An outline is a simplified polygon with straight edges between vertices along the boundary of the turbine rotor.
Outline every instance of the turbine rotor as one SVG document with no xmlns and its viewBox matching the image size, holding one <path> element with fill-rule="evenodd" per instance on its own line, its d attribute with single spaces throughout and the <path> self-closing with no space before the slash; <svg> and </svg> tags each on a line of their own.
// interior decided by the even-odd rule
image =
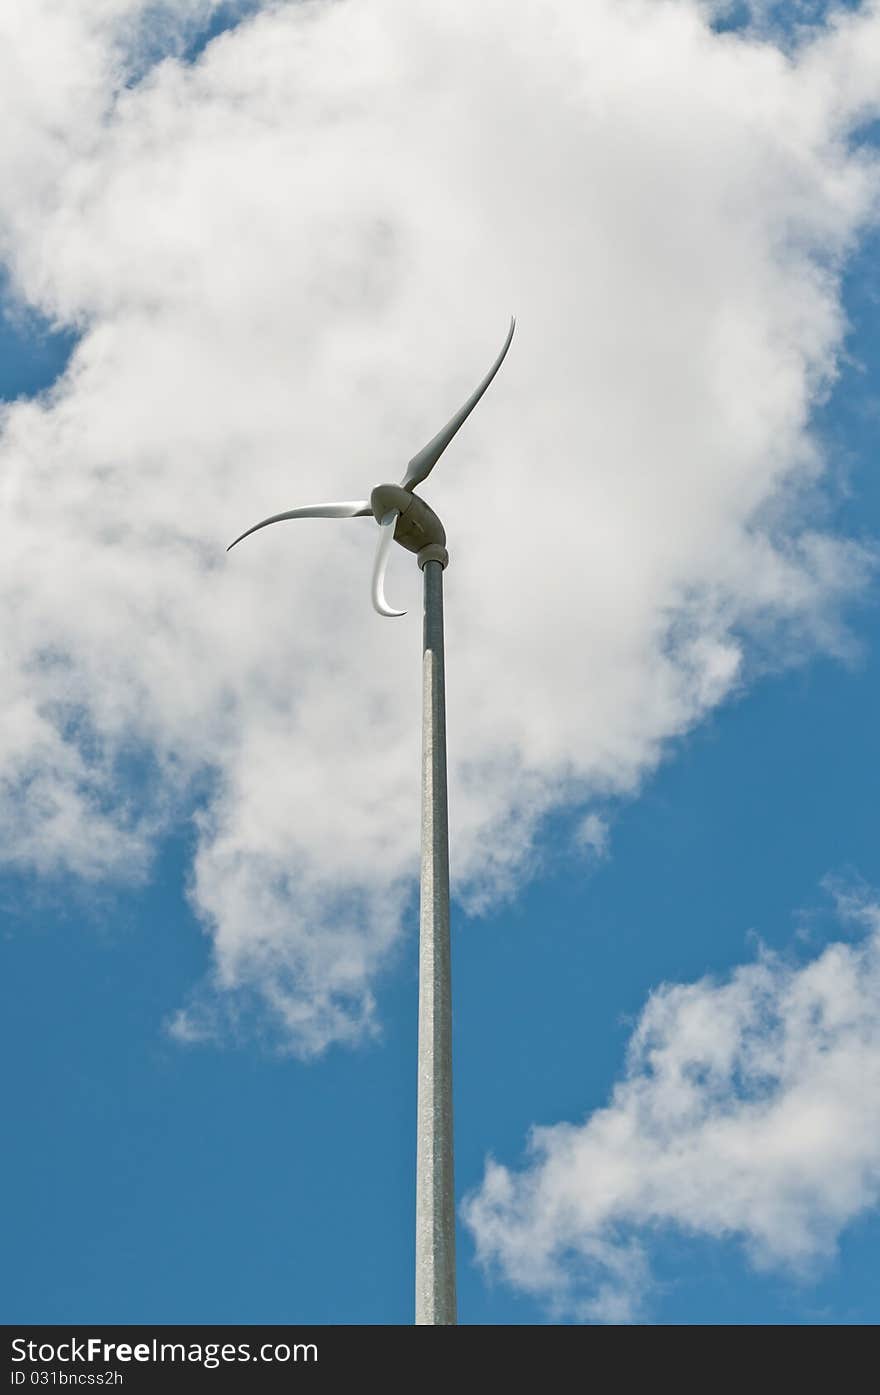
<svg viewBox="0 0 880 1395">
<path fill-rule="evenodd" d="M 245 531 L 228 546 L 227 552 L 249 535 L 271 524 L 286 520 L 316 517 L 374 517 L 379 525 L 380 533 L 373 567 L 372 598 L 374 607 L 382 616 L 396 617 L 407 613 L 390 608 L 384 594 L 384 581 L 392 540 L 417 555 L 430 548 L 448 561 L 445 550 L 446 534 L 439 517 L 422 498 L 413 492 L 413 487 L 427 478 L 440 456 L 485 392 L 504 360 L 514 334 L 515 320 L 512 316 L 507 337 L 492 367 L 468 399 L 438 434 L 410 461 L 403 481 L 399 484 L 380 484 L 373 489 L 370 500 L 349 501 L 303 506 L 268 517 Z"/>
</svg>

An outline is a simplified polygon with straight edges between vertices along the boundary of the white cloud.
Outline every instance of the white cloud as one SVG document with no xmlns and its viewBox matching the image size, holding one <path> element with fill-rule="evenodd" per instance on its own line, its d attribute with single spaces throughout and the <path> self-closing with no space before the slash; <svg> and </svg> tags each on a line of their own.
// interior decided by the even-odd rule
<svg viewBox="0 0 880 1395">
<path fill-rule="evenodd" d="M 18 295 L 83 335 L 66 375 L 47 396 L 7 406 L 2 419 L 2 831 L 6 855 L 18 865 L 92 876 L 145 875 L 156 838 L 201 795 L 191 900 L 212 936 L 216 987 L 257 994 L 293 1047 L 306 1053 L 373 1028 L 371 986 L 395 943 L 416 867 L 419 673 L 418 571 L 399 553 L 388 586 L 411 615 L 388 626 L 368 608 L 371 522 L 309 523 L 268 530 L 226 559 L 224 544 L 256 518 L 302 501 L 360 495 L 401 469 L 484 372 L 514 310 L 520 327 L 501 376 L 424 489 L 451 535 L 447 591 L 453 858 L 460 893 L 473 909 L 512 891 L 527 872 L 536 827 L 549 810 L 635 790 L 669 741 L 745 682 L 761 656 L 840 648 L 839 602 L 865 579 L 866 553 L 818 531 L 808 500 L 824 464 L 808 429 L 811 405 L 833 382 L 844 331 L 838 275 L 876 203 L 876 170 L 846 146 L 849 129 L 873 109 L 880 16 L 873 4 L 786 59 L 770 43 L 713 35 L 698 3 L 582 2 L 277 4 L 211 43 L 194 66 L 173 57 L 142 71 L 158 40 L 177 53 L 211 5 L 144 6 L 133 0 L 43 0 L 0 15 L 4 121 L 0 241 Z M 188 1024 L 193 1033 L 211 1019 L 210 990 Z"/>
<path fill-rule="evenodd" d="M 607 822 L 595 813 L 588 813 L 579 823 L 575 831 L 575 843 L 588 850 L 595 859 L 602 860 L 608 856 L 609 848 L 609 830 Z"/>
<path fill-rule="evenodd" d="M 497 1267 L 510 1283 L 586 1320 L 625 1321 L 640 1316 L 651 1287 L 648 1251 L 663 1226 L 720 1240 L 737 1239 L 755 1265 L 805 1275 L 832 1253 L 841 1229 L 880 1198 L 880 907 L 853 903 L 843 908 L 863 932 L 856 943 L 834 942 L 801 966 L 767 951 L 723 980 L 661 986 L 650 996 L 631 1039 L 625 1077 L 615 1088 L 609 1104 L 582 1123 L 532 1129 L 527 1164 L 517 1173 L 490 1160 L 481 1186 L 463 1207 L 483 1263 Z"/>
</svg>

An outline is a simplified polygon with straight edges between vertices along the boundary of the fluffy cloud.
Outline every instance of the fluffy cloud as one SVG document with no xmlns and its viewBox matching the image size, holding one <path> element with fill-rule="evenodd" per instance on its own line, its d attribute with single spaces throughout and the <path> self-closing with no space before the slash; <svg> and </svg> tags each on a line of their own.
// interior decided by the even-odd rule
<svg viewBox="0 0 880 1395">
<path fill-rule="evenodd" d="M 801 966 L 768 952 L 723 980 L 661 986 L 651 995 L 631 1039 L 625 1078 L 614 1089 L 609 1105 L 579 1124 L 532 1129 L 528 1163 L 516 1173 L 490 1160 L 482 1185 L 464 1206 L 483 1263 L 497 1265 L 509 1282 L 587 1320 L 626 1321 L 638 1316 L 650 1287 L 649 1238 L 663 1227 L 742 1243 L 755 1266 L 805 1274 L 832 1251 L 841 1229 L 880 1196 L 880 907 L 851 902 L 843 908 L 861 931 L 857 944 L 835 942 Z"/>
<path fill-rule="evenodd" d="M 411 612 L 392 626 L 372 615 L 367 588 L 375 526 L 368 520 L 292 524 L 265 532 L 226 558 L 224 544 L 255 519 L 302 501 L 360 497 L 401 470 L 485 371 L 513 310 L 520 327 L 501 376 L 424 489 L 451 536 L 447 591 L 453 860 L 459 893 L 473 909 L 516 888 L 545 813 L 636 790 L 670 738 L 689 729 L 761 665 L 842 646 L 839 603 L 863 581 L 870 560 L 856 544 L 821 533 L 809 507 L 825 464 L 809 430 L 810 409 L 833 383 L 844 334 L 839 275 L 876 202 L 876 169 L 849 137 L 875 109 L 880 16 L 873 3 L 818 30 L 790 57 L 759 38 L 714 34 L 697 0 L 525 3 L 269 3 L 187 63 L 184 48 L 215 9 L 207 0 L 154 6 L 132 0 L 38 0 L 0 15 L 5 143 L 0 183 L 0 245 L 18 299 L 80 333 L 68 370 L 47 394 L 3 409 L 0 586 L 5 671 L 0 728 L 0 827 L 12 865 L 91 878 L 145 876 L 162 832 L 197 811 L 191 901 L 213 939 L 213 978 L 176 1024 L 182 1037 L 211 1030 L 218 1003 L 257 997 L 293 1048 L 305 1054 L 372 1029 L 371 986 L 399 936 L 417 862 L 419 573 L 401 552 L 393 562 L 388 594 Z"/>
</svg>

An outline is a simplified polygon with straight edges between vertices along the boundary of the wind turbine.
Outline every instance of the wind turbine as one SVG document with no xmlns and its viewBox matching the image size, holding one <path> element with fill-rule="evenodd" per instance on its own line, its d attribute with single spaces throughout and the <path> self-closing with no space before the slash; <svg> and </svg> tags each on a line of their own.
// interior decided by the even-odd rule
<svg viewBox="0 0 880 1395">
<path fill-rule="evenodd" d="M 262 520 L 237 538 L 226 551 L 259 529 L 284 520 L 315 517 L 374 517 L 380 529 L 372 577 L 372 603 L 380 615 L 393 617 L 405 614 L 388 606 L 383 583 L 392 541 L 415 553 L 424 578 L 421 845 L 416 1213 L 415 1324 L 446 1325 L 456 1323 L 455 1232 L 452 1087 L 448 829 L 442 576 L 448 561 L 445 529 L 436 514 L 413 489 L 426 478 L 494 378 L 510 346 L 516 322 L 512 316 L 506 339 L 493 365 L 471 395 L 438 434 L 410 460 L 400 484 L 378 484 L 367 500 L 318 504 L 293 509 Z"/>
</svg>

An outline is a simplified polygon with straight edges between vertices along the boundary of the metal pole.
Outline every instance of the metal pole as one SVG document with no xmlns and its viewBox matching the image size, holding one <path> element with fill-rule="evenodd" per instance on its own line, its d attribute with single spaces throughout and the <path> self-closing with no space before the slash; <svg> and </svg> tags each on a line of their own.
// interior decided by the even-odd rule
<svg viewBox="0 0 880 1395">
<path fill-rule="evenodd" d="M 436 545 L 424 548 L 418 559 L 424 574 L 422 808 L 417 1139 L 415 1324 L 447 1325 L 456 1323 L 455 1230 L 451 1027 L 451 990 L 448 833 L 443 622 L 443 570 L 448 559 L 445 549 Z"/>
</svg>

